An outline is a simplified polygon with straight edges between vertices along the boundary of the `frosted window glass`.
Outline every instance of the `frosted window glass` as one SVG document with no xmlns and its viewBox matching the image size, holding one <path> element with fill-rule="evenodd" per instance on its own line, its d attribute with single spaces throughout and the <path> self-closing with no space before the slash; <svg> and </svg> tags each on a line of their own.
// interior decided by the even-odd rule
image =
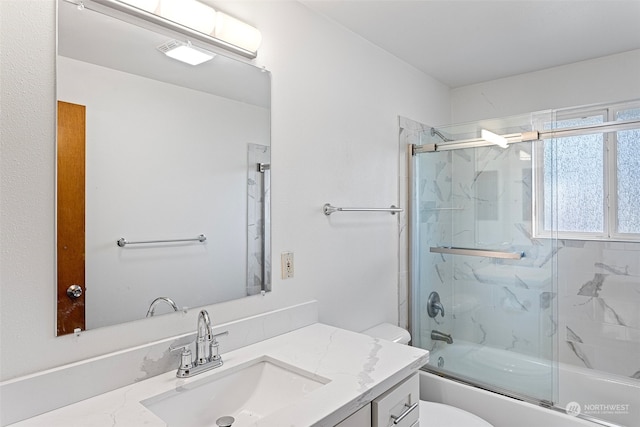
<svg viewBox="0 0 640 427">
<path fill-rule="evenodd" d="M 617 215 L 617 232 L 622 233 L 640 233 L 640 153 L 638 150 L 640 147 L 640 129 L 634 129 L 635 130 L 621 131 L 617 132 Z M 640 108 L 618 112 L 616 120 L 625 120 L 640 119 Z"/>
<path fill-rule="evenodd" d="M 575 136 L 544 141 L 544 183 L 545 209 L 544 228 L 548 230 L 555 229 L 561 232 L 604 232 L 604 139 L 602 133 L 595 134 Z M 603 123 L 602 115 L 582 118 L 560 120 L 554 123 L 554 129 Z M 555 207 L 557 224 L 553 227 L 552 207 Z M 555 206 L 552 203 L 552 194 L 555 198 Z"/>
</svg>

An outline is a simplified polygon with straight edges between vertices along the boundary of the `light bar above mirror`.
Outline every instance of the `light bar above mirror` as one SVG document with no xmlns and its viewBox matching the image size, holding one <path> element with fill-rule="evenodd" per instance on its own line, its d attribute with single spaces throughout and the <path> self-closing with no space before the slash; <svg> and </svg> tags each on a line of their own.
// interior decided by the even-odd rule
<svg viewBox="0 0 640 427">
<path fill-rule="evenodd" d="M 187 36 L 213 45 L 250 59 L 256 58 L 262 38 L 259 30 L 239 20 L 196 0 L 64 0 L 77 5 L 81 8 L 87 7 L 100 11 L 99 6 L 105 6 L 123 13 L 183 34 Z"/>
</svg>

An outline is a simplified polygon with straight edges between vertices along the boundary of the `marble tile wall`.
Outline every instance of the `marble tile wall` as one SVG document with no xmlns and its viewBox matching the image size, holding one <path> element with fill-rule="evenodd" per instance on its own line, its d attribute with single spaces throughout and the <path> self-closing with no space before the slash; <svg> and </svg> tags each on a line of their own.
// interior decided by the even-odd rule
<svg viewBox="0 0 640 427">
<path fill-rule="evenodd" d="M 270 169 L 264 172 L 259 171 L 257 165 L 261 163 L 270 164 L 270 147 L 257 144 L 248 144 L 247 206 L 247 222 L 248 226 L 247 239 L 247 295 L 259 294 L 263 287 L 263 245 L 265 249 L 266 274 L 265 278 L 268 282 L 271 277 L 270 222 Z M 263 210 L 265 202 L 268 208 Z M 264 215 L 265 211 L 267 215 L 265 219 Z"/>
<path fill-rule="evenodd" d="M 413 193 L 407 190 L 407 197 L 415 196 L 414 211 L 420 221 L 419 234 L 413 242 L 419 255 L 408 275 L 416 285 L 412 291 L 412 309 L 410 319 L 414 344 L 427 348 L 446 344 L 431 342 L 429 335 L 433 328 L 451 334 L 456 339 L 477 343 L 629 377 L 640 378 L 640 243 L 614 243 L 542 239 L 533 239 L 531 231 L 531 143 L 520 143 L 503 150 L 496 147 L 488 147 L 422 155 L 417 161 L 430 163 L 419 166 Z M 434 254 L 429 252 L 429 246 L 447 246 L 480 247 L 525 253 L 525 257 L 518 261 Z M 401 118 L 400 144 L 424 143 L 429 127 Z M 431 319 L 425 313 L 428 294 L 434 290 L 439 293 L 448 315 Z M 410 264 L 408 255 L 401 259 L 401 266 Z M 401 233 L 407 229 L 401 218 Z M 457 208 L 461 210 L 439 210 L 439 208 Z"/>
<path fill-rule="evenodd" d="M 559 315 L 559 355 L 562 362 L 633 378 L 640 379 L 640 243 L 603 242 L 591 241 L 560 241 L 558 251 Z"/>
</svg>

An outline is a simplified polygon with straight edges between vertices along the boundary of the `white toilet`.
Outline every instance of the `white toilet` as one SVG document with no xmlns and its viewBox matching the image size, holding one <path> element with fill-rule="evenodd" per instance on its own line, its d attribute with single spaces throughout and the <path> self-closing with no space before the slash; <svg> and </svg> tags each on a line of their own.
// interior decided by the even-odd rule
<svg viewBox="0 0 640 427">
<path fill-rule="evenodd" d="M 456 407 L 439 403 L 424 401 L 420 401 L 420 416 L 419 418 L 421 427 L 493 427 L 490 423 L 475 415 Z M 409 343 L 411 337 L 409 332 L 397 326 L 386 323 L 382 323 L 361 333 L 374 337 L 406 345 Z"/>
</svg>

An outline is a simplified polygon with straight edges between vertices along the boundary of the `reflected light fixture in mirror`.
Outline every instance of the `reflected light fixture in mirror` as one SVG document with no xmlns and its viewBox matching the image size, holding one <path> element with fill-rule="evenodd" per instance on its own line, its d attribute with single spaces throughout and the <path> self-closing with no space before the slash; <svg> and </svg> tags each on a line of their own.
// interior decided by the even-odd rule
<svg viewBox="0 0 640 427">
<path fill-rule="evenodd" d="M 179 31 L 182 28 L 198 33 L 202 39 L 233 52 L 249 58 L 255 58 L 262 39 L 259 30 L 237 19 L 218 11 L 203 3 L 196 0 L 92 0 L 97 3 L 114 8 L 141 18 Z"/>
<path fill-rule="evenodd" d="M 169 57 L 186 63 L 192 65 L 198 65 L 208 61 L 214 58 L 216 54 L 193 47 L 190 42 L 184 43 L 175 40 L 171 40 L 157 47 L 157 49 Z"/>
</svg>

